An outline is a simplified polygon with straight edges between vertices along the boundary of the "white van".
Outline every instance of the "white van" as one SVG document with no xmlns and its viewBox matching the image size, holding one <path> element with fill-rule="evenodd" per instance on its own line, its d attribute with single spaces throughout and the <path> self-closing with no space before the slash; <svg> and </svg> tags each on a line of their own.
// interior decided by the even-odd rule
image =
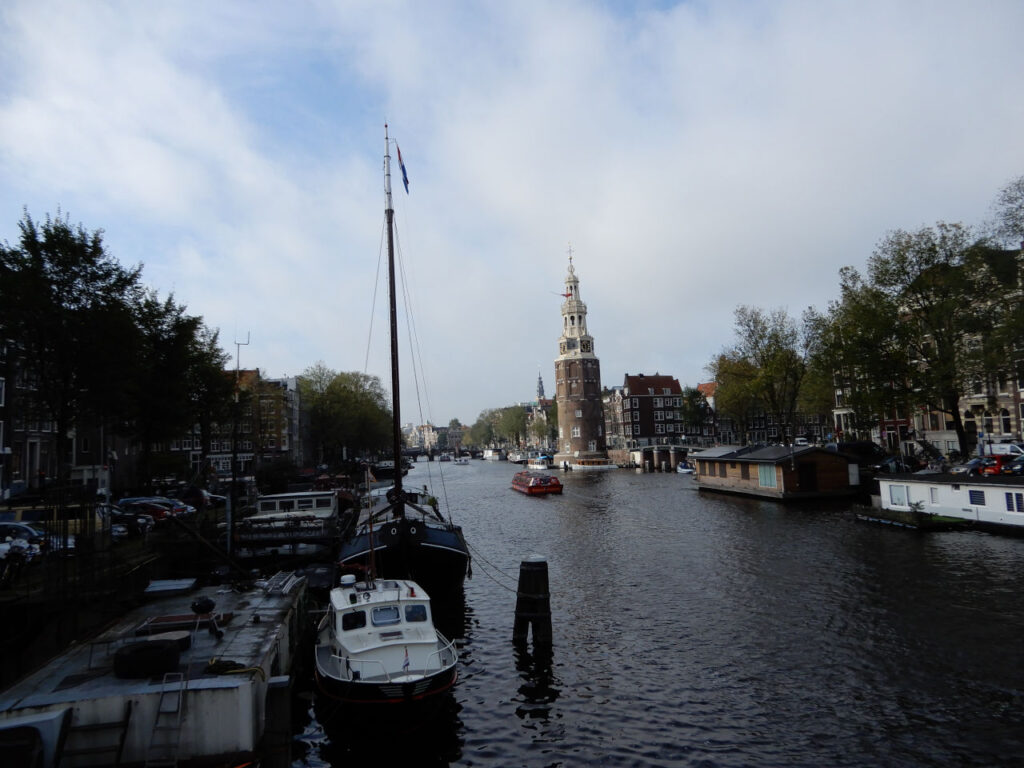
<svg viewBox="0 0 1024 768">
<path fill-rule="evenodd" d="M 1011 443 L 996 443 L 992 444 L 982 444 L 979 448 L 979 455 L 1006 455 L 1013 456 L 1024 455 L 1024 448 L 1017 444 Z"/>
</svg>

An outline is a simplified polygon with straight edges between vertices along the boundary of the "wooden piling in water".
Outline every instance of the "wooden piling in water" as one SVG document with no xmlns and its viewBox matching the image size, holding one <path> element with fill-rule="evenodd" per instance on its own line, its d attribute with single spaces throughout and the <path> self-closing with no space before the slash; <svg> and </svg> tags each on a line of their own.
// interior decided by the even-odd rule
<svg viewBox="0 0 1024 768">
<path fill-rule="evenodd" d="M 513 633 L 513 642 L 525 643 L 532 624 L 533 641 L 535 646 L 550 646 L 552 642 L 552 630 L 547 560 L 542 555 L 532 555 L 521 562 L 518 586 Z"/>
</svg>

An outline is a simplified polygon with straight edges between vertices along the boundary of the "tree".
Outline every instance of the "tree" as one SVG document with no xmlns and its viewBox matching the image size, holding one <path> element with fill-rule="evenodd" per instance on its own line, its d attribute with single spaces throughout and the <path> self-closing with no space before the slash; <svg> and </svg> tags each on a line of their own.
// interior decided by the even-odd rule
<svg viewBox="0 0 1024 768">
<path fill-rule="evenodd" d="M 798 396 L 806 370 L 805 353 L 801 331 L 784 310 L 778 309 L 768 313 L 758 308 L 740 306 L 735 310 L 737 344 L 719 357 L 714 370 L 719 389 L 715 398 L 720 410 L 729 411 L 732 418 L 745 427 L 747 416 L 739 413 L 740 409 L 757 404 L 770 414 L 782 430 L 782 436 L 792 436 Z M 724 404 L 719 400 L 724 393 Z M 718 376 L 724 376 L 724 383 Z"/>
<path fill-rule="evenodd" d="M 518 446 L 524 441 L 526 434 L 526 412 L 522 406 L 510 406 L 500 410 L 500 414 L 495 429 L 496 434 L 505 441 Z"/>
<path fill-rule="evenodd" d="M 841 272 L 842 300 L 830 309 L 831 353 L 851 384 L 851 393 L 872 392 L 850 406 L 859 409 L 868 404 L 878 407 L 919 405 L 945 414 L 954 426 L 963 455 L 972 447 L 958 406 L 961 396 L 1004 366 L 1011 337 L 992 329 L 1005 329 L 1013 311 L 1016 275 L 1007 255 L 962 225 L 941 223 L 912 232 L 896 230 L 885 237 L 869 260 L 866 280 L 850 267 Z"/>
<path fill-rule="evenodd" d="M 378 377 L 356 372 L 338 373 L 319 362 L 306 370 L 300 378 L 299 387 L 302 405 L 308 419 L 310 438 L 317 451 L 319 464 L 339 466 L 346 457 L 377 453 L 387 449 L 391 442 L 392 416 L 383 387 Z"/>
<path fill-rule="evenodd" d="M 704 425 L 709 411 L 709 405 L 705 396 L 699 389 L 687 386 L 682 388 L 681 399 L 682 406 L 680 414 L 683 422 L 690 432 L 700 432 Z"/>
<path fill-rule="evenodd" d="M 995 229 L 996 236 L 1016 246 L 1024 244 L 1024 175 L 1011 181 L 999 192 L 994 206 L 996 218 Z"/>
<path fill-rule="evenodd" d="M 18 343 L 24 377 L 34 386 L 34 401 L 25 404 L 27 412 L 55 423 L 58 454 L 58 481 L 69 480 L 70 431 L 90 413 L 117 422 L 125 416 L 124 382 L 126 357 L 121 343 L 131 340 L 133 305 L 140 292 L 141 266 L 126 269 L 105 251 L 101 230 L 89 233 L 82 226 L 72 227 L 66 217 L 49 218 L 38 224 L 26 213 L 19 224 L 20 238 L 18 246 L 0 245 L 0 328 Z"/>
</svg>

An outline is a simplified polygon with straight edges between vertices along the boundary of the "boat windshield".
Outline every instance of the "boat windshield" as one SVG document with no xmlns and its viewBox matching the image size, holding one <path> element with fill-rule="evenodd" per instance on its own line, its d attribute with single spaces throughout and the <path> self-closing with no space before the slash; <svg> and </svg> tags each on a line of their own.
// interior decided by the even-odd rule
<svg viewBox="0 0 1024 768">
<path fill-rule="evenodd" d="M 342 614 L 342 630 L 348 631 L 365 627 L 366 623 L 366 615 L 364 611 L 355 611 Z"/>
<path fill-rule="evenodd" d="M 371 621 L 374 626 L 385 626 L 399 623 L 400 617 L 398 606 L 393 605 L 374 607 L 372 611 Z"/>
<path fill-rule="evenodd" d="M 405 620 L 408 622 L 423 622 L 427 621 L 427 613 L 426 606 L 422 604 L 405 605 Z"/>
</svg>

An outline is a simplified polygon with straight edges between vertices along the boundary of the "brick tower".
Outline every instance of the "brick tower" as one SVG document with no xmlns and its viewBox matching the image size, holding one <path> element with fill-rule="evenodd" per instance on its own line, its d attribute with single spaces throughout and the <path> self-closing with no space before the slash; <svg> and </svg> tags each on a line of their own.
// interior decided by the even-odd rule
<svg viewBox="0 0 1024 768">
<path fill-rule="evenodd" d="M 563 326 L 559 344 L 559 356 L 555 359 L 556 398 L 559 432 L 554 460 L 557 468 L 567 464 L 583 468 L 581 462 L 600 469 L 608 463 L 607 457 L 601 392 L 600 363 L 594 352 L 593 338 L 587 331 L 586 320 L 587 310 L 579 295 L 579 282 L 572 263 L 572 251 L 570 247 L 568 272 L 565 281 L 564 301 L 561 306 Z"/>
</svg>

